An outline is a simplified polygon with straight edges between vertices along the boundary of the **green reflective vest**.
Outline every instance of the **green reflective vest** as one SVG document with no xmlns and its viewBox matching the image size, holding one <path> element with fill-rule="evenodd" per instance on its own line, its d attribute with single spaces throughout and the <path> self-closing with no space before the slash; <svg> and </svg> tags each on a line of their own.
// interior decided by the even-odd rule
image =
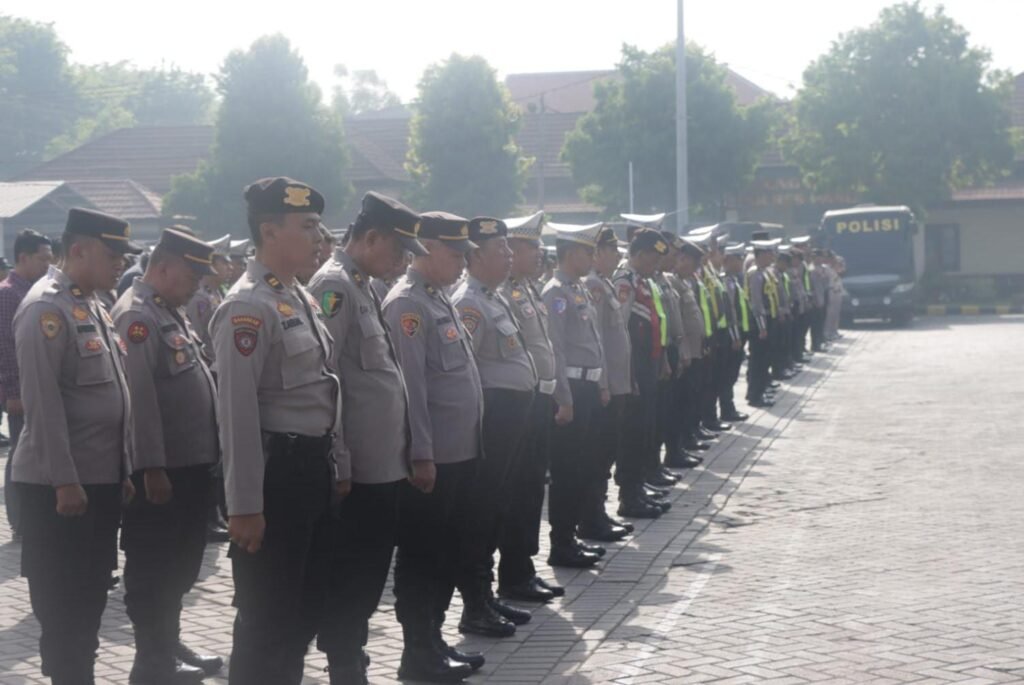
<svg viewBox="0 0 1024 685">
<path fill-rule="evenodd" d="M 653 279 L 647 279 L 652 292 L 652 296 L 659 319 L 660 337 L 662 347 L 667 346 L 668 338 L 667 319 L 663 305 L 661 290 Z"/>
</svg>

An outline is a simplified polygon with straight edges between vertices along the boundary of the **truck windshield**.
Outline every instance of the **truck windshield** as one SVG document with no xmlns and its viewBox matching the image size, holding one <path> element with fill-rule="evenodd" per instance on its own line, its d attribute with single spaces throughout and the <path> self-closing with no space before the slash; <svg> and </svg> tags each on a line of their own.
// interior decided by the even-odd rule
<svg viewBox="0 0 1024 685">
<path fill-rule="evenodd" d="M 911 218 L 905 215 L 852 215 L 830 218 L 825 223 L 826 244 L 845 260 L 846 269 L 845 276 L 884 275 L 894 275 L 908 277 L 913 275 L 913 251 L 911 237 Z"/>
</svg>

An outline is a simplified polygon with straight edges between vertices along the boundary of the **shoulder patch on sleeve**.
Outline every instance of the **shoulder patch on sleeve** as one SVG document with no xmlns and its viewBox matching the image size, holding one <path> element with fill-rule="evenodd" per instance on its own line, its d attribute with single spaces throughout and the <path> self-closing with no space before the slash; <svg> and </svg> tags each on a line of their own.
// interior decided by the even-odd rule
<svg viewBox="0 0 1024 685">
<path fill-rule="evenodd" d="M 568 302 L 566 298 L 559 297 L 555 297 L 552 301 L 552 307 L 553 311 L 557 314 L 562 314 L 566 311 Z"/>
<path fill-rule="evenodd" d="M 143 322 L 137 320 L 130 324 L 127 330 L 127 336 L 130 341 L 134 343 L 143 343 L 149 338 L 149 330 L 147 325 Z"/>
<path fill-rule="evenodd" d="M 617 291 L 617 298 L 621 303 L 625 303 L 628 299 L 632 291 L 632 287 L 628 281 L 623 281 L 619 283 Z"/>
<path fill-rule="evenodd" d="M 468 306 L 458 307 L 461 320 L 465 328 L 470 334 L 474 333 L 483 319 L 483 314 L 478 309 Z"/>
<path fill-rule="evenodd" d="M 321 295 L 320 302 L 321 309 L 327 317 L 333 317 L 340 309 L 344 299 L 344 293 L 337 291 L 326 291 Z"/>
<path fill-rule="evenodd" d="M 414 313 L 409 312 L 401 315 L 400 320 L 400 325 L 403 332 L 407 337 L 413 337 L 417 335 L 420 330 L 422 321 L 420 316 Z"/>
<path fill-rule="evenodd" d="M 234 331 L 234 340 L 237 351 L 243 356 L 247 357 L 251 355 L 255 349 L 258 338 L 257 329 L 240 327 Z"/>
<path fill-rule="evenodd" d="M 238 315 L 232 316 L 231 321 L 232 325 L 237 326 L 243 326 L 254 329 L 259 329 L 262 325 L 262 320 L 257 317 L 249 315 Z"/>
<path fill-rule="evenodd" d="M 44 312 L 40 317 L 40 323 L 43 334 L 48 339 L 54 339 L 60 332 L 63 325 L 60 315 L 54 312 Z"/>
</svg>

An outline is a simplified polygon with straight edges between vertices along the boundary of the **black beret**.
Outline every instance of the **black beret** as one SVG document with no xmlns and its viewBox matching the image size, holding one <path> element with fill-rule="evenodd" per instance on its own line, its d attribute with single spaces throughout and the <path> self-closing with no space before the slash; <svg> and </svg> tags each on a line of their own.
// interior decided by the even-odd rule
<svg viewBox="0 0 1024 685">
<path fill-rule="evenodd" d="M 434 211 L 421 214 L 419 238 L 437 240 L 458 251 L 466 252 L 479 246 L 469 240 L 469 234 L 468 219 L 442 211 Z"/>
<path fill-rule="evenodd" d="M 469 223 L 469 239 L 477 244 L 490 239 L 502 237 L 507 237 L 507 226 L 503 220 L 487 217 L 475 217 Z"/>
<path fill-rule="evenodd" d="M 307 184 L 287 177 L 262 178 L 248 185 L 244 192 L 245 199 L 251 212 L 274 214 L 305 212 L 323 214 L 325 206 L 324 196 Z"/>
<path fill-rule="evenodd" d="M 598 247 L 607 247 L 609 246 L 618 248 L 618 239 L 613 228 L 609 226 L 602 227 L 598 233 L 597 244 Z"/>
<path fill-rule="evenodd" d="M 365 224 L 374 228 L 394 231 L 405 248 L 415 255 L 423 256 L 427 254 L 426 248 L 419 242 L 418 237 L 420 226 L 420 216 L 398 200 L 370 190 L 363 197 L 361 211 L 356 220 L 356 224 Z"/>
<path fill-rule="evenodd" d="M 631 242 L 631 248 L 632 252 L 649 251 L 653 251 L 661 255 L 669 254 L 669 245 L 658 230 L 642 227 L 633 232 Z"/>
<path fill-rule="evenodd" d="M 130 226 L 128 222 L 120 218 L 94 210 L 79 208 L 73 208 L 69 210 L 65 228 L 65 232 L 70 234 L 95 238 L 100 240 L 116 252 L 123 254 L 140 254 L 144 248 L 130 240 Z"/>
<path fill-rule="evenodd" d="M 157 248 L 181 257 L 192 268 L 201 275 L 215 275 L 216 273 L 212 267 L 212 259 L 214 251 L 213 246 L 186 232 L 179 230 L 175 226 L 162 231 Z"/>
</svg>

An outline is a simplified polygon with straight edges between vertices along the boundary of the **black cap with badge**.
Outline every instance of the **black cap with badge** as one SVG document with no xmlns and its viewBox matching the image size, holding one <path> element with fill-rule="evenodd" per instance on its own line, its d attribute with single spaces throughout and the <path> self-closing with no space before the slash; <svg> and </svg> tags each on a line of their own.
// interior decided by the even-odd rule
<svg viewBox="0 0 1024 685">
<path fill-rule="evenodd" d="M 469 223 L 467 219 L 456 215 L 441 211 L 432 211 L 421 214 L 419 238 L 436 240 L 456 251 L 467 252 L 479 246 L 469 240 Z"/>
<path fill-rule="evenodd" d="M 659 231 L 655 229 L 642 227 L 635 230 L 632 234 L 630 244 L 630 252 L 633 254 L 644 251 L 653 251 L 660 255 L 665 255 L 669 253 L 669 245 Z"/>
<path fill-rule="evenodd" d="M 487 217 L 476 217 L 469 222 L 469 239 L 478 245 L 485 241 L 496 238 L 503 238 L 507 237 L 508 231 L 507 226 L 503 220 Z"/>
<path fill-rule="evenodd" d="M 139 254 L 143 252 L 142 246 L 130 240 L 130 226 L 128 222 L 118 217 L 93 210 L 81 208 L 71 208 L 68 213 L 64 232 L 75 235 L 96 238 L 116 252 L 123 254 Z"/>
<path fill-rule="evenodd" d="M 212 265 L 214 247 L 191 234 L 181 230 L 176 227 L 172 227 L 163 230 L 156 249 L 165 251 L 180 257 L 195 271 L 201 275 L 217 275 Z"/>
<path fill-rule="evenodd" d="M 364 226 L 389 230 L 393 230 L 398 236 L 404 248 L 415 255 L 422 256 L 428 254 L 427 250 L 418 239 L 420 228 L 420 216 L 415 212 L 397 200 L 370 190 L 365 194 L 362 200 L 362 208 L 354 223 L 355 226 Z"/>
<path fill-rule="evenodd" d="M 244 194 L 250 213 L 279 214 L 306 212 L 323 215 L 325 203 L 323 195 L 307 184 L 287 177 L 272 177 L 257 180 L 245 188 Z"/>
</svg>

